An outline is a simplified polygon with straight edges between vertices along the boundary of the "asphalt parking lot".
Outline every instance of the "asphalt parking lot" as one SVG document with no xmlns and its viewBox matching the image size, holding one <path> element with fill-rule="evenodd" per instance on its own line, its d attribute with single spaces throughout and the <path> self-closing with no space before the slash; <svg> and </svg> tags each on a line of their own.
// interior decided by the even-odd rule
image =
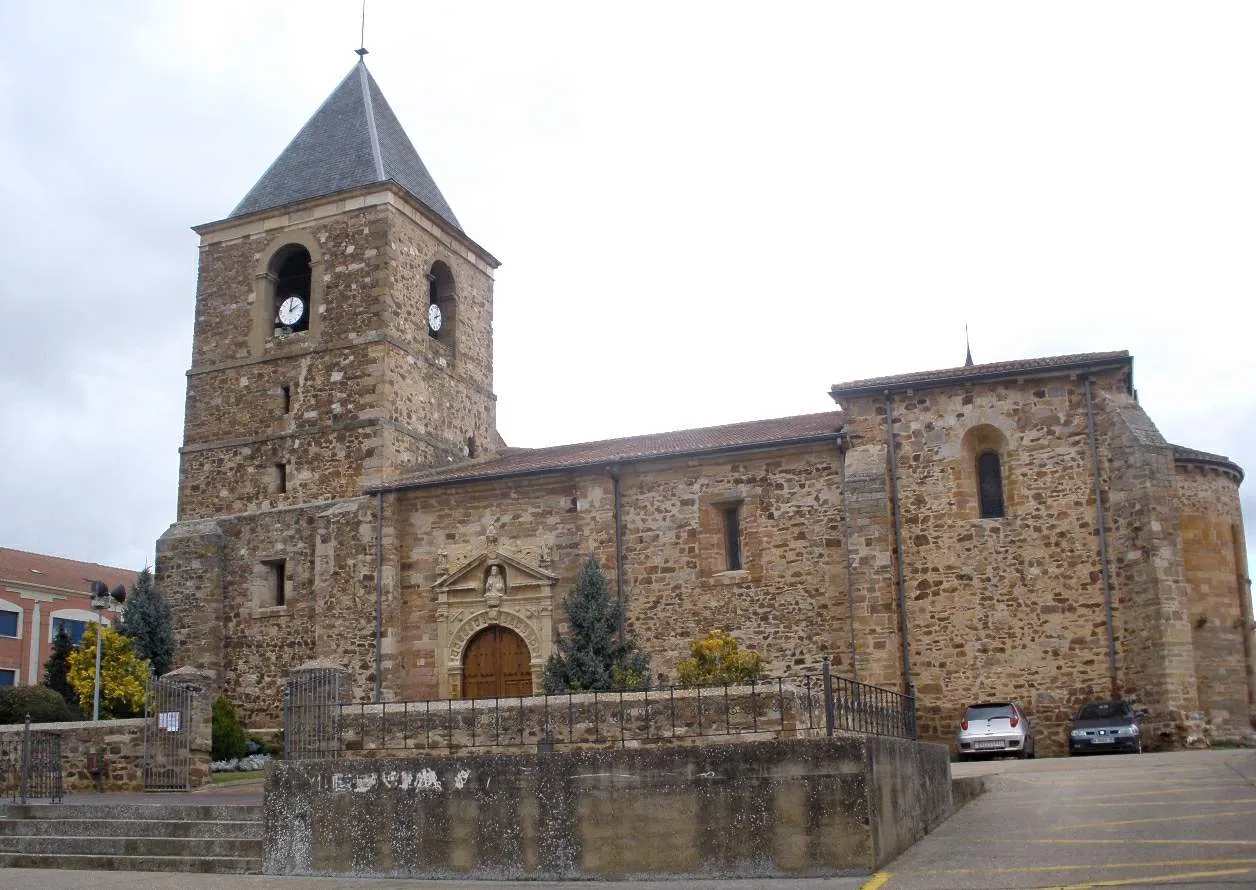
<svg viewBox="0 0 1256 890">
<path fill-rule="evenodd" d="M 863 890 L 1085 890 L 1089 888 L 1256 888 L 1256 749 L 983 762 L 953 765 L 954 776 L 985 776 L 988 792 L 961 809 L 938 829 L 863 885 Z"/>
</svg>

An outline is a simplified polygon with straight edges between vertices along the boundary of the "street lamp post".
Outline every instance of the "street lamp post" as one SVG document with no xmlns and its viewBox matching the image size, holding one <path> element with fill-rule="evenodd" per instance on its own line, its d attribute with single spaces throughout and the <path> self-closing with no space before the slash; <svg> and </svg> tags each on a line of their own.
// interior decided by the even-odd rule
<svg viewBox="0 0 1256 890">
<path fill-rule="evenodd" d="M 120 604 L 126 600 L 125 586 L 117 585 L 111 591 L 105 583 L 98 581 L 91 581 L 91 608 L 97 612 L 98 624 L 95 657 L 95 670 L 93 704 L 93 721 L 99 721 L 101 682 L 101 662 L 103 646 L 103 612 L 115 604 Z"/>
</svg>

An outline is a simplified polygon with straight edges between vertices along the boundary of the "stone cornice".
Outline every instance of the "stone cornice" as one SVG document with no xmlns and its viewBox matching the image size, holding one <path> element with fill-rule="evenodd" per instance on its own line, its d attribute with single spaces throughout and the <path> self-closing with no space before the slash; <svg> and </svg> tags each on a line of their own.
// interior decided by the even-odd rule
<svg viewBox="0 0 1256 890">
<path fill-rule="evenodd" d="M 332 196 L 321 196 L 243 216 L 206 223 L 192 228 L 201 238 L 201 247 L 249 238 L 354 210 L 375 206 L 391 206 L 439 238 L 459 255 L 491 277 L 500 262 L 484 248 L 464 234 L 454 229 L 434 212 L 412 197 L 395 182 L 387 181 L 344 191 Z"/>
<path fill-rule="evenodd" d="M 371 418 L 264 434 L 255 436 L 218 440 L 181 446 L 179 450 L 179 454 L 190 454 L 249 446 L 277 440 L 373 427 L 392 429 L 410 437 L 424 442 L 439 450 L 449 452 L 458 450 L 458 446 L 418 431 L 407 425 L 389 419 L 379 418 Z"/>
<path fill-rule="evenodd" d="M 378 332 L 364 335 L 360 338 L 293 347 L 285 350 L 277 350 L 263 356 L 249 356 L 187 369 L 184 374 L 189 378 L 271 362 L 281 359 L 296 358 L 314 354 L 382 343 L 396 349 L 412 359 L 449 374 L 456 380 L 495 402 L 496 394 L 466 376 L 450 370 L 447 365 L 442 365 L 426 355 L 414 352 L 411 348 L 392 335 Z"/>
</svg>

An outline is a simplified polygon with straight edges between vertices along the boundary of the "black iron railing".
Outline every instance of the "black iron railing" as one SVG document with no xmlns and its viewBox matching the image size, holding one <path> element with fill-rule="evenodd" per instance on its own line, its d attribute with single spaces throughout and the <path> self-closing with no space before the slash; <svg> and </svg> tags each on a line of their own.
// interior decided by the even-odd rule
<svg viewBox="0 0 1256 890">
<path fill-rule="evenodd" d="M 63 782 L 60 737 L 54 733 L 32 730 L 29 715 L 20 737 L 0 742 L 0 793 L 8 794 L 13 802 L 24 804 L 30 799 L 43 799 L 59 803 L 63 796 Z"/>
<path fill-rule="evenodd" d="M 435 753 L 472 748 L 552 750 L 556 747 L 691 744 L 713 736 L 873 734 L 912 739 L 916 737 L 914 699 L 901 693 L 829 675 L 826 663 L 823 675 L 767 679 L 710 687 L 671 687 L 639 692 L 596 692 L 489 699 L 385 702 L 377 704 L 336 702 L 336 697 L 305 688 L 289 692 L 285 709 L 285 755 L 292 759 L 327 759 L 355 753 L 362 756 L 405 751 Z"/>
</svg>

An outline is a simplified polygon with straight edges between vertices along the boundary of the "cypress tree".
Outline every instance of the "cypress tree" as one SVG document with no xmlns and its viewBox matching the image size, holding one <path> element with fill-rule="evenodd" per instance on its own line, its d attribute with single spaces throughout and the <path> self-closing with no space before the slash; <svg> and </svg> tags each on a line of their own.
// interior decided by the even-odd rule
<svg viewBox="0 0 1256 890">
<path fill-rule="evenodd" d="M 627 635 L 621 645 L 616 637 L 623 616 L 620 606 L 612 597 L 608 580 L 594 556 L 590 556 L 580 573 L 575 589 L 564 602 L 569 624 L 568 635 L 559 639 L 556 650 L 546 664 L 542 685 L 546 692 L 589 691 L 648 689 L 650 685 L 650 659 L 648 653 L 639 650 L 635 639 Z"/>
<path fill-rule="evenodd" d="M 69 719 L 78 719 L 79 710 L 78 695 L 70 684 L 68 677 L 69 667 L 68 660 L 74 646 L 64 627 L 60 627 L 54 639 L 51 652 L 45 664 L 43 685 L 58 693 L 65 701 L 76 716 Z"/>
<path fill-rule="evenodd" d="M 139 575 L 126 602 L 120 627 L 121 632 L 132 640 L 135 652 L 139 657 L 148 661 L 153 675 L 159 677 L 173 669 L 175 643 L 171 615 L 168 607 L 153 583 L 151 571 L 146 566 Z"/>
</svg>

